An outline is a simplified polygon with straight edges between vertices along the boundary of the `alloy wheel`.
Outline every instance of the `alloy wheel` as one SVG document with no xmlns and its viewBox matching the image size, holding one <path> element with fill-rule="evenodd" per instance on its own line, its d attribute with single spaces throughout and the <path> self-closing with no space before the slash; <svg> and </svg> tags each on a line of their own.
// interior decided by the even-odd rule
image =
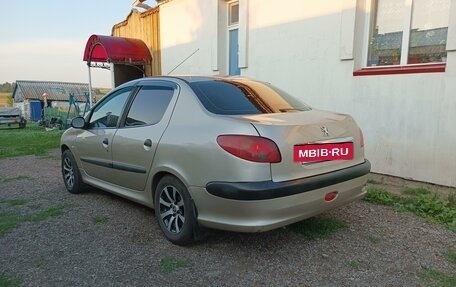
<svg viewBox="0 0 456 287">
<path fill-rule="evenodd" d="M 63 165 L 63 171 L 64 179 L 68 189 L 72 189 L 74 185 L 74 179 L 75 181 L 74 174 L 74 169 L 73 164 L 70 158 L 66 157 L 64 160 Z"/>
<path fill-rule="evenodd" d="M 183 197 L 178 189 L 171 185 L 166 185 L 160 192 L 159 202 L 160 210 L 160 219 L 163 223 L 168 231 L 175 234 L 180 233 L 184 226 L 185 222 L 185 210 Z"/>
</svg>

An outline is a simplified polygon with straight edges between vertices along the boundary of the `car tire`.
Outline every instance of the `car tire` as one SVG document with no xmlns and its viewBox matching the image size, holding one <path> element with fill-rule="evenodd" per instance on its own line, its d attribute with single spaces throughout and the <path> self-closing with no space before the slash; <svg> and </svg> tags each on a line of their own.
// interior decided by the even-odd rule
<svg viewBox="0 0 456 287">
<path fill-rule="evenodd" d="M 194 232 L 197 226 L 195 207 L 186 187 L 180 180 L 172 176 L 164 176 L 159 182 L 155 191 L 154 202 L 155 212 L 160 228 L 170 242 L 183 246 L 192 243 L 194 240 Z"/>
<path fill-rule="evenodd" d="M 74 157 L 70 150 L 66 150 L 62 153 L 61 162 L 61 167 L 63 180 L 66 188 L 70 193 L 77 194 L 82 192 L 86 189 L 86 185 L 82 181 L 79 169 L 77 165 Z"/>
</svg>

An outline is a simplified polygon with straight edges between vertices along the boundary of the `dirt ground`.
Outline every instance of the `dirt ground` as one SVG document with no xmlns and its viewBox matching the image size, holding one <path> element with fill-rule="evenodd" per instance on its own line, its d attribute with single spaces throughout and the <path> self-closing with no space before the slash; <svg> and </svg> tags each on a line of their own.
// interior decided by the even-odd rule
<svg viewBox="0 0 456 287">
<path fill-rule="evenodd" d="M 95 190 L 76 196 L 67 192 L 61 179 L 59 155 L 57 151 L 47 157 L 29 156 L 0 160 L 0 215 L 34 215 L 56 210 L 61 212 L 42 220 L 26 220 L 15 228 L 0 236 L 0 279 L 12 280 L 22 286 L 385 286 L 428 286 L 434 282 L 428 276 L 454 276 L 455 265 L 448 261 L 445 255 L 450 249 L 456 247 L 456 234 L 446 228 L 405 212 L 398 212 L 389 207 L 372 204 L 362 200 L 323 214 L 322 218 L 334 218 L 342 221 L 347 225 L 332 235 L 322 239 L 310 240 L 288 228 L 281 228 L 270 232 L 249 234 L 211 230 L 204 241 L 185 247 L 175 246 L 166 240 L 159 229 L 153 210 L 99 190 Z M 389 190 L 396 190 L 416 184 L 402 179 L 373 175 L 369 183 L 385 187 Z"/>
</svg>

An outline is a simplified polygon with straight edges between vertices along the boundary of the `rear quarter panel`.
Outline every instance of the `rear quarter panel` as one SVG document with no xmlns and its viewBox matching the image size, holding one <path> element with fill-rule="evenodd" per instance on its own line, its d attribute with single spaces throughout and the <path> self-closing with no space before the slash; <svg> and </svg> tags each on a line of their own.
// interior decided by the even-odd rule
<svg viewBox="0 0 456 287">
<path fill-rule="evenodd" d="M 153 175 L 162 171 L 170 172 L 178 177 L 188 186 L 194 186 L 205 187 L 208 182 L 215 181 L 262 181 L 271 179 L 270 164 L 250 162 L 236 157 L 223 150 L 217 143 L 217 137 L 222 134 L 232 134 L 259 135 L 251 124 L 245 121 L 212 114 L 206 111 L 187 84 L 181 84 L 181 91 L 168 127 L 164 133 L 157 149 L 151 173 Z"/>
</svg>

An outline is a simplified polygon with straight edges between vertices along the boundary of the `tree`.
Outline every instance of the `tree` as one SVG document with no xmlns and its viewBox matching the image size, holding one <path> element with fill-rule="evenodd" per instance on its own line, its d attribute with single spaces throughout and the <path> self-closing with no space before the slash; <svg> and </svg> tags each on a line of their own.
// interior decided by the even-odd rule
<svg viewBox="0 0 456 287">
<path fill-rule="evenodd" d="M 0 92 L 11 93 L 13 92 L 15 85 L 14 81 L 13 83 L 6 82 L 2 84 L 0 84 Z"/>
</svg>

